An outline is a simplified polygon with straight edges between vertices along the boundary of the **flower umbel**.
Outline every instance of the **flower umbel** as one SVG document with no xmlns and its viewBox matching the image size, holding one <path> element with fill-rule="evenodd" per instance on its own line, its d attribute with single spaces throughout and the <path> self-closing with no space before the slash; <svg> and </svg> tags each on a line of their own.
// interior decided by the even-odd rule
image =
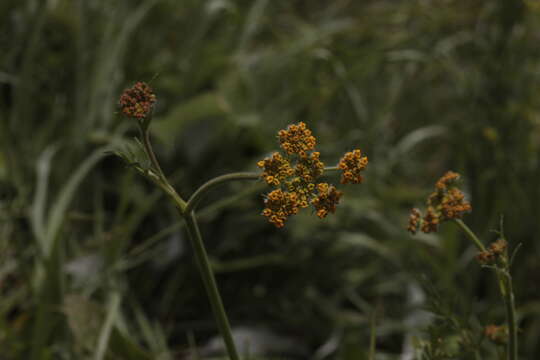
<svg viewBox="0 0 540 360">
<path fill-rule="evenodd" d="M 283 227 L 288 217 L 295 214 L 302 208 L 313 206 L 318 217 L 322 219 L 330 213 L 334 213 L 342 195 L 334 186 L 327 183 L 317 183 L 317 179 L 324 173 L 324 165 L 320 158 L 320 153 L 315 151 L 316 139 L 304 122 L 290 125 L 285 129 L 278 132 L 279 143 L 285 154 L 274 152 L 271 157 L 258 162 L 257 166 L 263 170 L 261 176 L 267 184 L 278 188 L 268 194 L 265 199 L 265 207 L 262 214 L 267 217 L 269 221 L 279 228 Z M 367 157 L 361 155 L 360 150 L 355 150 L 344 155 L 338 166 L 346 172 L 347 182 L 356 183 L 361 183 L 363 179 L 359 172 L 364 170 L 367 164 Z"/>
<path fill-rule="evenodd" d="M 422 218 L 419 209 L 412 209 L 409 219 L 408 231 L 415 235 L 418 229 L 425 233 L 437 232 L 439 223 L 449 220 L 462 218 L 463 214 L 472 210 L 472 208 L 469 202 L 466 201 L 463 192 L 457 187 L 456 183 L 459 178 L 459 174 L 449 171 L 437 181 L 435 187 L 435 191 L 428 196 L 427 203 L 427 208 L 426 215 Z"/>
<path fill-rule="evenodd" d="M 343 172 L 341 179 L 341 183 L 344 184 L 350 183 L 354 184 L 358 184 L 362 183 L 363 179 L 361 173 L 366 167 L 368 163 L 368 159 L 367 156 L 362 156 L 360 149 L 356 149 L 351 152 L 347 152 L 340 161 L 338 166 Z"/>
<path fill-rule="evenodd" d="M 151 88 L 144 82 L 137 82 L 133 87 L 126 89 L 120 97 L 119 104 L 122 112 L 125 116 L 138 119 L 143 119 L 147 117 L 151 111 L 156 98 Z"/>
</svg>

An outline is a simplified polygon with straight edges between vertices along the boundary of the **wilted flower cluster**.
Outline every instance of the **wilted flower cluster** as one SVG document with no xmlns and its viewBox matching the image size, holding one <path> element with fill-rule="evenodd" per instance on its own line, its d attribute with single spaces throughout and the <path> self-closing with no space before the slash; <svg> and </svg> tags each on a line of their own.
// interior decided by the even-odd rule
<svg viewBox="0 0 540 360">
<path fill-rule="evenodd" d="M 458 219 L 462 217 L 464 213 L 471 211 L 472 207 L 465 199 L 461 190 L 456 186 L 456 182 L 459 178 L 459 174 L 449 171 L 437 181 L 434 192 L 430 194 L 427 200 L 427 207 L 426 214 L 422 217 L 420 210 L 416 209 L 412 209 L 409 219 L 408 231 L 414 234 L 420 229 L 424 233 L 436 232 L 440 223 L 447 220 L 454 219 Z"/>
<path fill-rule="evenodd" d="M 288 217 L 297 213 L 302 208 L 306 208 L 311 204 L 319 218 L 324 218 L 330 213 L 334 213 L 342 195 L 335 186 L 325 183 L 318 183 L 317 179 L 324 173 L 324 165 L 320 159 L 320 153 L 315 151 L 316 139 L 305 123 L 301 122 L 295 125 L 289 125 L 286 129 L 278 131 L 278 139 L 284 155 L 277 152 L 273 153 L 270 157 L 260 161 L 256 164 L 263 170 L 261 176 L 267 184 L 278 188 L 265 196 L 265 207 L 262 213 L 269 221 L 279 228 L 283 227 Z M 367 166 L 367 157 L 360 157 L 360 151 L 356 150 L 347 154 L 340 162 L 340 169 L 351 174 L 346 176 L 351 183 L 361 183 L 361 178 L 358 173 Z"/>
<path fill-rule="evenodd" d="M 484 251 L 480 251 L 476 256 L 476 260 L 482 265 L 488 265 L 495 264 L 497 261 L 506 257 L 507 241 L 501 238 L 494 242 Z"/>
<path fill-rule="evenodd" d="M 126 89 L 120 97 L 119 104 L 122 112 L 125 116 L 140 119 L 146 118 L 151 111 L 156 98 L 151 88 L 145 82 L 137 82 L 133 87 Z"/>
</svg>

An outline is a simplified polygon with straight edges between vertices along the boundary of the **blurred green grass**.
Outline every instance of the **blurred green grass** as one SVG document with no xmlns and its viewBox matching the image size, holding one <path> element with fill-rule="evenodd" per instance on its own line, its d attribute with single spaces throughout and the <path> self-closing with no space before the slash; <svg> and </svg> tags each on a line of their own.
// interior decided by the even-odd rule
<svg viewBox="0 0 540 360">
<path fill-rule="evenodd" d="M 535 359 L 540 335 L 538 278 L 540 261 L 538 241 L 540 116 L 539 53 L 540 8 L 534 1 L 368 1 L 356 2 L 184 0 L 121 1 L 2 1 L 0 7 L 0 345 L 5 359 L 181 359 L 196 343 L 204 354 L 206 341 L 217 333 L 177 215 L 159 193 L 105 151 L 128 142 L 135 134 L 130 124 L 116 114 L 115 103 L 121 90 L 138 80 L 150 81 L 159 98 L 152 130 L 160 159 L 182 194 L 187 195 L 206 180 L 226 172 L 255 169 L 255 162 L 276 148 L 275 132 L 292 122 L 305 121 L 316 134 L 323 161 L 332 166 L 343 152 L 359 146 L 371 159 L 363 186 L 348 188 L 336 216 L 323 221 L 301 214 L 277 232 L 260 214 L 263 186 L 235 184 L 212 194 L 201 208 L 201 224 L 233 325 L 277 334 L 283 358 L 358 359 L 368 358 L 371 316 L 376 313 L 377 359 L 405 359 L 416 339 L 448 339 L 450 349 L 461 335 L 478 341 L 482 324 L 505 321 L 494 280 L 471 260 L 475 252 L 450 224 L 437 236 L 410 237 L 404 230 L 409 207 L 422 201 L 434 182 L 447 168 L 462 172 L 474 210 L 465 220 L 487 241 L 494 238 L 500 215 L 504 213 L 506 233 L 514 246 L 523 243 L 514 268 L 522 358 Z M 482 343 L 484 358 L 493 358 L 493 349 Z M 426 317 L 425 307 L 439 316 Z M 465 349 L 460 358 L 474 356 Z M 436 358 L 424 352 L 422 359 Z"/>
</svg>

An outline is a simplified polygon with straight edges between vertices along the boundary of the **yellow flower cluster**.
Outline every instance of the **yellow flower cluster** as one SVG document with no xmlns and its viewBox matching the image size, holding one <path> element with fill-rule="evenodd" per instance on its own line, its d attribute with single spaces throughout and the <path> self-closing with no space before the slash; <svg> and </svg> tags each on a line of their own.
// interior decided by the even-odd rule
<svg viewBox="0 0 540 360">
<path fill-rule="evenodd" d="M 318 217 L 323 218 L 336 211 L 336 207 L 342 195 L 334 186 L 326 183 L 317 183 L 317 179 L 324 173 L 324 165 L 320 159 L 320 153 L 315 151 L 316 139 L 303 121 L 296 125 L 290 125 L 285 129 L 278 132 L 279 143 L 285 155 L 276 152 L 269 158 L 260 161 L 256 164 L 263 170 L 261 176 L 267 184 L 278 188 L 267 195 L 264 202 L 265 207 L 262 213 L 269 221 L 279 228 L 283 227 L 288 217 L 297 213 L 302 208 L 306 208 L 311 204 L 314 208 Z M 364 169 L 367 162 L 367 157 L 360 157 L 360 152 L 357 150 L 344 157 L 350 160 L 346 163 L 346 169 L 352 173 L 350 182 L 358 183 L 359 171 Z"/>
<path fill-rule="evenodd" d="M 266 158 L 258 162 L 257 165 L 264 170 L 261 176 L 267 183 L 268 185 L 272 185 L 276 186 L 280 185 L 285 178 L 293 175 L 294 171 L 291 167 L 289 161 L 283 158 L 282 155 L 276 152 L 277 153 L 273 153 L 271 158 Z"/>
<path fill-rule="evenodd" d="M 343 193 L 339 191 L 333 186 L 326 183 L 318 183 L 317 186 L 318 193 L 317 197 L 312 200 L 312 203 L 316 210 L 317 217 L 322 218 L 326 217 L 328 213 L 334 213 L 337 205 Z"/>
<path fill-rule="evenodd" d="M 408 231 L 414 234 L 420 229 L 424 233 L 436 232 L 440 223 L 447 220 L 454 219 L 458 219 L 462 217 L 464 213 L 471 211 L 472 207 L 465 199 L 464 195 L 455 184 L 459 178 L 459 174 L 449 171 L 437 181 L 434 192 L 430 194 L 427 200 L 427 208 L 426 215 L 422 218 L 419 209 L 412 209 L 409 219 Z"/>
<path fill-rule="evenodd" d="M 354 184 L 358 184 L 362 183 L 363 179 L 361 172 L 367 167 L 368 161 L 367 156 L 362 156 L 360 149 L 356 149 L 351 152 L 347 152 L 339 162 L 338 166 L 343 172 L 341 179 L 341 183 L 344 184 L 350 183 Z"/>
<path fill-rule="evenodd" d="M 280 145 L 285 152 L 289 155 L 295 154 L 302 158 L 306 157 L 308 152 L 314 149 L 316 144 L 316 140 L 314 136 L 312 136 L 311 130 L 307 129 L 306 124 L 301 122 L 297 125 L 290 125 L 284 130 L 280 130 L 278 134 Z"/>
<path fill-rule="evenodd" d="M 315 179 L 322 175 L 324 168 L 324 164 L 319 160 L 320 154 L 319 152 L 314 152 L 304 157 L 300 157 L 295 167 L 295 175 L 297 176 L 306 183 L 313 183 Z"/>
<path fill-rule="evenodd" d="M 264 200 L 265 208 L 263 211 L 263 215 L 267 217 L 275 226 L 279 228 L 283 227 L 285 222 L 289 216 L 296 214 L 299 210 L 299 206 L 296 193 L 284 192 L 280 189 L 276 189 L 269 193 Z"/>
</svg>

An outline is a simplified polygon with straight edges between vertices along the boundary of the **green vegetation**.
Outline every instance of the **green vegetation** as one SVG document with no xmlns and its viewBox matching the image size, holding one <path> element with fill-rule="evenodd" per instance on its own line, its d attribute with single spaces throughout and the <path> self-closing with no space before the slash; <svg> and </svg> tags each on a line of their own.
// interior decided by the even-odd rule
<svg viewBox="0 0 540 360">
<path fill-rule="evenodd" d="M 505 325 L 510 298 L 501 298 L 502 288 L 514 287 L 519 359 L 535 359 L 540 350 L 540 246 L 537 240 L 540 229 L 540 7 L 535 1 L 370 1 L 114 0 L 5 0 L 0 3 L 0 349 L 2 359 L 178 359 L 187 358 L 212 359 L 225 355 L 185 226 L 167 195 L 111 153 L 121 150 L 140 158 L 141 150 L 132 141 L 138 134 L 134 121 L 121 117 L 117 105 L 121 92 L 139 80 L 149 83 L 157 95 L 150 134 L 164 174 L 185 201 L 207 180 L 232 172 L 258 172 L 257 162 L 277 149 L 276 132 L 292 123 L 305 122 L 317 137 L 317 147 L 326 166 L 336 166 L 341 154 L 359 147 L 370 159 L 362 186 L 343 185 L 344 194 L 335 214 L 322 220 L 304 210 L 277 230 L 261 213 L 268 188 L 263 181 L 232 182 L 211 190 L 198 204 L 197 219 L 241 356 L 252 359 L 506 359 L 505 347 L 489 339 L 506 341 Z M 437 233 L 410 235 L 406 230 L 410 208 L 425 201 L 436 180 L 449 168 L 460 173 L 472 211 L 462 218 L 487 247 L 499 238 L 501 215 L 509 248 L 502 261 L 511 264 L 512 283 L 505 269 L 485 270 L 475 259 L 478 251 L 457 223 L 444 224 Z M 325 174 L 335 184 L 340 175 Z"/>
</svg>

